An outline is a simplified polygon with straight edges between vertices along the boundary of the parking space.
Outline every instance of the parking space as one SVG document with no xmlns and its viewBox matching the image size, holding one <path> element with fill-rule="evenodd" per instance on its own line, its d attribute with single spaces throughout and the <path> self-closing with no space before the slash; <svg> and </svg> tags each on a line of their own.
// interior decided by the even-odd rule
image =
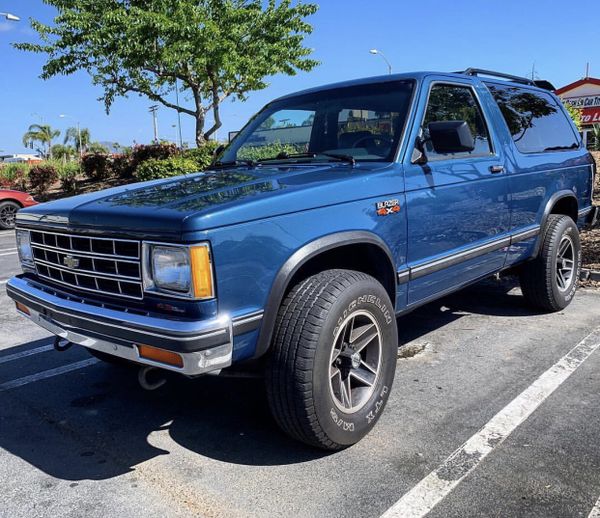
<svg viewBox="0 0 600 518">
<path fill-rule="evenodd" d="M 261 379 L 205 377 L 192 380 L 170 375 L 166 386 L 149 393 L 138 386 L 135 370 L 111 366 L 94 360 L 79 347 L 60 354 L 51 349 L 51 337 L 17 314 L 0 285 L 0 478 L 4 481 L 0 499 L 0 514 L 13 517 L 48 516 L 353 516 L 408 515 L 411 508 L 397 504 L 417 494 L 437 503 L 430 516 L 590 516 L 600 494 L 600 352 L 592 347 L 598 340 L 600 293 L 581 290 L 568 310 L 551 315 L 530 312 L 509 282 L 488 281 L 418 310 L 398 320 L 401 348 L 395 385 L 386 412 L 372 434 L 352 448 L 331 455 L 305 447 L 281 434 L 269 414 Z M 485 456 L 476 448 L 459 450 L 504 411 L 503 435 L 487 436 Z M 0 256 L 0 280 L 17 271 L 15 255 Z M 15 246 L 11 236 L 0 234 L 0 253 Z M 423 481 L 434 472 L 441 482 L 431 487 Z M 515 400 L 523 413 L 521 421 L 510 411 Z M 566 361 L 560 359 L 583 343 Z M 548 371 L 555 374 L 549 382 L 544 376 Z"/>
</svg>

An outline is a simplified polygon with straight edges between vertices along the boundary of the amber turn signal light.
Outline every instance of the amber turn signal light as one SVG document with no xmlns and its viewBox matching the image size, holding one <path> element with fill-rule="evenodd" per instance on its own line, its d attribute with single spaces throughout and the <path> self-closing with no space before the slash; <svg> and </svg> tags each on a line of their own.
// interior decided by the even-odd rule
<svg viewBox="0 0 600 518">
<path fill-rule="evenodd" d="M 28 309 L 26 306 L 19 302 L 16 302 L 16 308 L 21 312 L 27 314 L 25 315 L 30 315 L 29 307 Z"/>
<path fill-rule="evenodd" d="M 173 352 L 143 344 L 139 344 L 137 345 L 140 357 L 146 359 L 165 364 L 174 366 L 179 368 L 183 367 L 183 358 L 178 354 Z"/>
<path fill-rule="evenodd" d="M 190 247 L 192 280 L 193 290 L 195 298 L 210 298 L 214 297 L 214 293 L 212 269 L 210 253 L 208 246 L 201 246 Z"/>
</svg>

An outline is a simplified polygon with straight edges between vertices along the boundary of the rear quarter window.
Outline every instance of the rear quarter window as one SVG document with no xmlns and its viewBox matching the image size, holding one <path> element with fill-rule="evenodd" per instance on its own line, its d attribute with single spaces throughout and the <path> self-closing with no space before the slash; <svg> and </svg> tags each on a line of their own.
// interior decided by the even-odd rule
<svg viewBox="0 0 600 518">
<path fill-rule="evenodd" d="M 517 148 L 522 153 L 531 153 L 557 151 L 579 148 L 579 143 L 575 133 L 567 117 L 552 95 L 524 88 L 486 83 L 492 95 L 499 107 Z"/>
</svg>

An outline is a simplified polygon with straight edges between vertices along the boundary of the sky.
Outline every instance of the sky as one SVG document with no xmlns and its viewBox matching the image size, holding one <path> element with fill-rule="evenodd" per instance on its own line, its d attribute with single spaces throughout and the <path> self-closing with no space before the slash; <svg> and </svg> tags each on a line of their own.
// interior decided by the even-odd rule
<svg viewBox="0 0 600 518">
<path fill-rule="evenodd" d="M 600 46 L 597 41 L 600 27 L 600 7 L 597 0 L 578 0 L 572 4 L 551 0 L 418 0 L 321 0 L 317 14 L 310 18 L 314 31 L 305 42 L 321 65 L 309 73 L 302 72 L 292 77 L 282 75 L 270 78 L 268 89 L 248 94 L 247 101 L 226 102 L 222 108 L 223 127 L 219 130 L 218 139 L 226 140 L 228 132 L 240 129 L 250 117 L 269 101 L 282 95 L 314 86 L 355 78 L 387 74 L 387 65 L 380 56 L 370 54 L 368 49 L 377 48 L 391 61 L 394 73 L 423 70 L 453 71 L 476 67 L 529 76 L 534 66 L 536 75 L 560 87 L 584 76 L 586 63 L 590 62 L 590 76 L 600 77 Z M 147 109 L 153 102 L 135 95 L 117 99 L 108 116 L 98 99 L 103 91 L 91 84 L 90 78 L 85 71 L 44 81 L 38 78 L 45 60 L 44 56 L 15 50 L 11 42 L 34 42 L 38 39 L 28 22 L 31 17 L 50 24 L 56 11 L 41 0 L 0 0 L 0 12 L 9 12 L 22 18 L 20 23 L 0 21 L 0 152 L 4 154 L 26 152 L 22 144 L 22 136 L 31 123 L 45 123 L 63 131 L 77 122 L 90 129 L 92 140 L 118 142 L 122 145 L 150 142 L 153 138 L 152 119 Z M 173 142 L 176 138 L 177 112 L 161 106 L 158 112 L 159 137 Z M 193 118 L 182 114 L 183 141 L 194 142 Z"/>
</svg>

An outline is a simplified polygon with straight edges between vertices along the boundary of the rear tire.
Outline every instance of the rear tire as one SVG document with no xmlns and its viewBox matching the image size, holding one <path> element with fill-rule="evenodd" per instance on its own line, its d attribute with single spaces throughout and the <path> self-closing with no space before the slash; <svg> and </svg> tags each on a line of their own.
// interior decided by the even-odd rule
<svg viewBox="0 0 600 518">
<path fill-rule="evenodd" d="M 5 230 L 9 230 L 15 228 L 15 220 L 16 214 L 21 207 L 19 204 L 13 201 L 8 200 L 0 202 L 0 229 Z"/>
<path fill-rule="evenodd" d="M 520 283 L 523 294 L 527 301 L 535 307 L 552 312 L 562 310 L 570 304 L 576 291 L 581 269 L 581 261 L 582 257 L 579 231 L 574 221 L 568 216 L 553 214 L 549 217 L 541 238 L 542 242 L 538 256 L 532 261 L 523 265 L 520 274 Z"/>
<path fill-rule="evenodd" d="M 280 427 L 293 438 L 313 446 L 329 450 L 338 450 L 358 442 L 373 428 L 381 414 L 389 396 L 395 372 L 398 340 L 395 316 L 393 306 L 385 289 L 377 280 L 363 273 L 349 270 L 329 270 L 310 277 L 295 286 L 281 305 L 277 319 L 271 353 L 268 360 L 266 382 L 269 403 L 275 419 Z"/>
</svg>

